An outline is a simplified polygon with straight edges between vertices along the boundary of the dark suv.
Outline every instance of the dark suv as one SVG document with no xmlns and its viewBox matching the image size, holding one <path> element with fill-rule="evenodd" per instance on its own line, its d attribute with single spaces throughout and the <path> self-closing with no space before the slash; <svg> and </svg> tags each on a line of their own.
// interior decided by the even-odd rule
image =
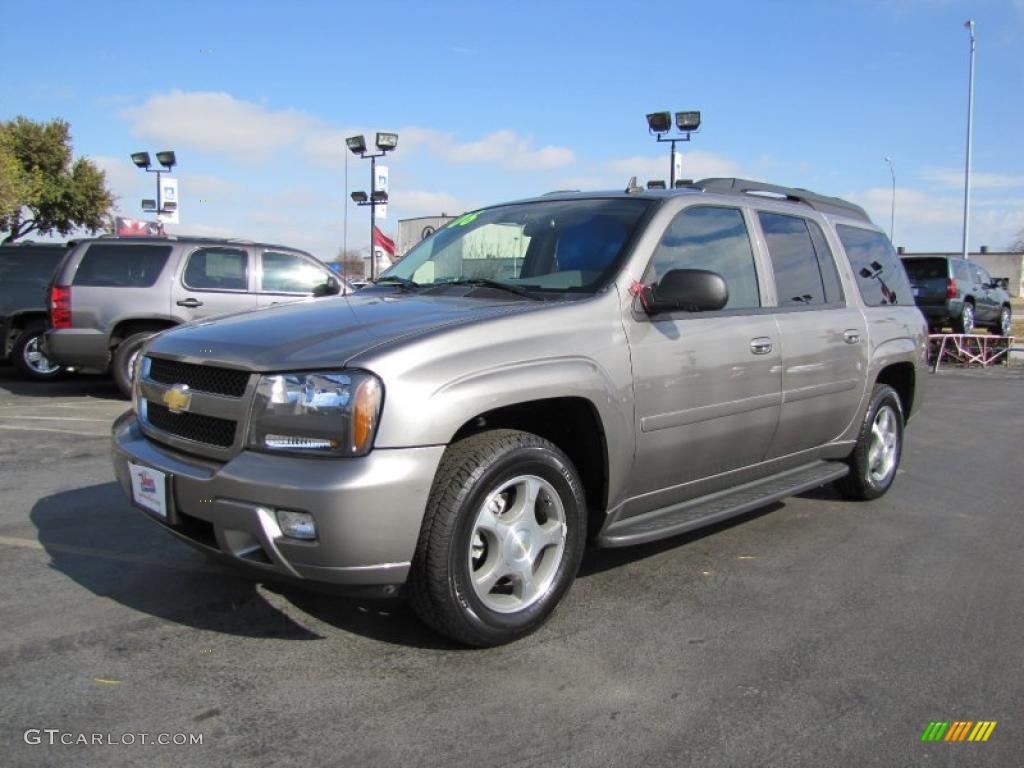
<svg viewBox="0 0 1024 768">
<path fill-rule="evenodd" d="M 44 354 L 41 344 L 47 321 L 46 287 L 56 267 L 67 252 L 68 245 L 60 244 L 43 244 L 26 243 L 0 246 L 0 358 L 7 359 L 24 375 L 31 379 L 46 380 L 59 376 L 63 369 Z"/>
<path fill-rule="evenodd" d="M 993 279 L 984 268 L 974 262 L 951 256 L 932 255 L 928 256 L 906 256 L 902 259 L 910 281 L 915 300 L 925 317 L 932 332 L 936 332 L 945 327 L 951 327 L 956 333 L 972 334 L 977 327 L 986 327 L 999 335 L 1006 336 L 1010 334 L 1012 315 L 1009 295 L 1002 283 Z"/>
</svg>

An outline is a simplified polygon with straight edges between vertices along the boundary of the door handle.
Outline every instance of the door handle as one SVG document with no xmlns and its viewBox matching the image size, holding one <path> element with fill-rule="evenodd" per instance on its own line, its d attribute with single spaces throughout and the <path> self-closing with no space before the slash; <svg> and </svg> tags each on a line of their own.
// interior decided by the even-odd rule
<svg viewBox="0 0 1024 768">
<path fill-rule="evenodd" d="M 203 305 L 203 302 L 191 297 L 183 300 L 176 301 L 178 306 L 189 308 L 196 308 Z"/>
<path fill-rule="evenodd" d="M 849 330 L 846 330 L 843 335 L 846 343 L 851 344 L 855 344 L 859 343 L 860 339 L 860 335 L 858 331 L 853 329 Z"/>
<path fill-rule="evenodd" d="M 759 337 L 751 340 L 750 345 L 751 352 L 756 355 L 762 355 L 770 353 L 773 349 L 773 345 L 771 339 L 764 337 Z"/>
</svg>

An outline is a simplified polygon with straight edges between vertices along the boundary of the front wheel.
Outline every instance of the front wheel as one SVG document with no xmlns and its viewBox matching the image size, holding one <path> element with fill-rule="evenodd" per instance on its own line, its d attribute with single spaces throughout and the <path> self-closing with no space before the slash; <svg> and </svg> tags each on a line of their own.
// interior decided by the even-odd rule
<svg viewBox="0 0 1024 768">
<path fill-rule="evenodd" d="M 494 430 L 473 435 L 450 446 L 443 457 L 431 491 L 410 578 L 410 599 L 418 615 L 435 630 L 468 645 L 485 647 L 508 643 L 533 631 L 545 621 L 572 584 L 580 564 L 586 538 L 585 498 L 580 479 L 569 458 L 551 442 L 530 433 L 511 430 Z"/>
<path fill-rule="evenodd" d="M 115 350 L 112 362 L 112 374 L 115 382 L 123 395 L 127 398 L 131 397 L 133 379 L 136 359 L 141 348 L 154 334 L 149 332 L 144 332 L 131 335 L 122 341 Z"/>
<path fill-rule="evenodd" d="M 64 373 L 64 368 L 47 357 L 43 350 L 42 343 L 45 331 L 44 327 L 37 325 L 26 328 L 16 339 L 12 348 L 11 361 L 20 373 L 26 377 L 38 381 L 49 381 L 59 377 Z"/>
<path fill-rule="evenodd" d="M 904 422 L 903 409 L 898 395 L 894 389 L 884 384 L 875 384 L 871 400 L 854 449 L 847 460 L 850 470 L 849 474 L 833 484 L 842 496 L 857 500 L 868 500 L 880 497 L 889 489 L 895 477 L 901 459 Z"/>
</svg>

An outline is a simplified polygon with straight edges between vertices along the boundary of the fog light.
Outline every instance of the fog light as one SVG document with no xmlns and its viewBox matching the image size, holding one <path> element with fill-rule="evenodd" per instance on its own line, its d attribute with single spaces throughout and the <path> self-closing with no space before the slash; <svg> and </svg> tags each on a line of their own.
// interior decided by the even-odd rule
<svg viewBox="0 0 1024 768">
<path fill-rule="evenodd" d="M 305 540 L 313 540 L 317 538 L 315 522 L 311 514 L 285 510 L 277 510 L 276 515 L 281 531 L 286 537 Z"/>
</svg>

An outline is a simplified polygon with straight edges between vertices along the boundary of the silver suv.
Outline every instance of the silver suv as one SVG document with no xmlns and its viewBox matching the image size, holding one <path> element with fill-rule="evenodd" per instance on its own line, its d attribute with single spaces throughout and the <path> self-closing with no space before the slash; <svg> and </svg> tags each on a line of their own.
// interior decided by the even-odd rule
<svg viewBox="0 0 1024 768">
<path fill-rule="evenodd" d="M 63 366 L 104 371 L 111 367 L 114 379 L 126 396 L 130 396 L 134 362 L 139 349 L 153 334 L 186 322 L 316 296 L 334 295 L 346 291 L 343 281 L 312 255 L 293 248 L 245 241 L 178 237 L 158 238 L 102 238 L 81 241 L 68 253 L 54 275 L 50 290 L 50 328 L 44 340 L 49 359 Z"/>
<path fill-rule="evenodd" d="M 886 237 L 856 205 L 804 191 L 730 179 L 710 179 L 684 189 L 558 194 L 472 211 L 423 241 L 373 285 L 349 297 L 291 306 L 177 329 L 155 338 L 143 352 L 133 408 L 113 425 L 113 462 L 124 491 L 145 514 L 192 545 L 257 573 L 330 583 L 371 595 L 405 594 L 428 625 L 464 643 L 486 646 L 514 640 L 543 623 L 573 583 L 586 543 L 615 548 L 676 535 L 828 483 L 850 498 L 873 499 L 886 492 L 897 474 L 905 423 L 921 402 L 927 331 L 900 263 Z"/>
</svg>

